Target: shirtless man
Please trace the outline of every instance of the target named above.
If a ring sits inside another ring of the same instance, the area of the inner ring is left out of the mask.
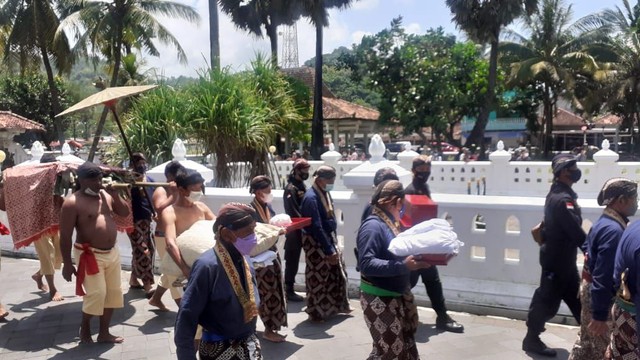
[[[182,258],[176,243],[176,237],[188,229],[196,222],[200,220],[214,220],[215,216],[211,210],[203,203],[199,201],[203,194],[203,190],[204,180],[200,174],[194,170],[188,169],[186,171],[177,175],[175,180],[177,185],[178,193],[178,197],[176,201],[165,209],[160,216],[161,223],[164,225],[164,230],[166,245],[166,250],[169,255],[181,269],[185,277],[188,277],[190,270],[189,266],[184,262]]]
[[[80,343],[93,343],[90,328],[90,321],[93,316],[100,316],[98,342],[111,343],[122,343],[124,339],[109,333],[109,326],[115,308],[123,308],[123,296],[121,286],[121,270],[120,257],[116,241],[117,230],[113,217],[114,213],[123,217],[129,215],[129,207],[113,188],[102,189],[102,170],[96,165],[87,161],[76,170],[80,188],[63,202],[60,217],[60,238],[64,265],[62,272],[64,279],[69,282],[75,274],[77,278],[76,294],[83,296],[82,320],[80,328]],[[78,270],[73,266],[71,255],[73,230],[76,229],[76,242],[73,246]],[[83,284],[87,294],[83,292]]]
[[[179,198],[178,189],[175,180],[178,173],[187,171],[178,161],[170,161],[165,168],[164,173],[169,186],[165,187],[157,187],[154,191],[152,198],[153,205],[158,215],[156,219],[156,230],[154,238],[159,257],[164,258],[166,251],[165,235],[163,231],[165,226],[160,216],[165,209],[173,204]],[[181,287],[172,286],[173,281],[177,278],[162,274],[157,287],[152,297],[148,303],[162,311],[168,311],[161,299],[165,292],[169,289],[172,297],[179,307],[183,291]]]

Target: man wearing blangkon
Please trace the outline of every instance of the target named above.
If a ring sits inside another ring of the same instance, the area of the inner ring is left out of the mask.
[[[581,303],[578,295],[580,280],[576,264],[578,248],[583,245],[586,235],[581,226],[582,222],[581,211],[577,203],[577,194],[572,190],[571,186],[580,180],[581,174],[574,156],[567,154],[559,154],[552,159],[552,169],[554,177],[553,183],[546,198],[544,212],[543,242],[540,248],[540,262],[542,270],[540,285],[535,291],[530,306],[527,322],[528,332],[522,343],[522,350],[550,357],[556,356],[556,351],[546,346],[541,340],[539,336],[544,330],[545,323],[556,315],[562,300],[566,303],[578,323],[580,323]]]
[[[80,341],[84,343],[93,343],[90,328],[90,321],[93,316],[100,316],[100,324],[97,342],[121,343],[123,338],[109,334],[109,327],[114,308],[123,308],[123,296],[121,286],[121,269],[120,256],[116,242],[117,230],[113,215],[127,216],[130,210],[124,200],[111,187],[106,191],[102,189],[102,170],[96,165],[86,161],[77,171],[80,188],[64,201],[60,215],[60,230],[61,248],[64,264],[62,273],[65,281],[71,281],[72,275],[77,275],[76,294],[83,296],[82,319],[80,330]],[[74,266],[71,259],[72,235],[76,229],[76,242],[73,247],[78,270]]]

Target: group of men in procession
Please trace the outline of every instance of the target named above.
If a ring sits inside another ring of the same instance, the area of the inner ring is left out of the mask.
[[[278,343],[286,340],[278,331],[287,326],[287,301],[307,301],[305,310],[311,322],[322,322],[336,314],[352,312],[348,301],[346,269],[336,235],[337,221],[331,194],[337,171],[328,165],[320,166],[313,174],[312,187],[306,187],[310,166],[305,159],[296,159],[283,194],[285,212],[292,217],[310,218],[312,223],[303,229],[286,232],[284,267],[275,244],[270,250],[277,254],[272,263],[254,267],[249,255],[258,242],[255,230],[256,223],[269,223],[275,212],[272,206],[272,180],[266,176],[257,176],[250,181],[251,204],[230,203],[223,206],[216,216],[201,200],[205,181],[199,173],[171,161],[164,170],[169,186],[152,188],[135,186],[131,189],[131,210],[133,215],[131,288],[143,288],[151,306],[167,311],[161,297],[169,290],[179,309],[174,329],[178,359],[195,359],[198,352],[201,359],[262,359],[260,343],[256,335],[256,322],[258,315],[264,324],[263,339]],[[635,320],[635,305],[640,299],[640,223],[627,224],[638,208],[637,183],[624,178],[614,178],[605,183],[598,197],[598,204],[606,208],[587,236],[582,228],[582,219],[576,193],[571,188],[581,177],[575,156],[560,154],[552,160],[553,183],[546,199],[540,247],[541,281],[532,298],[527,321],[527,334],[522,343],[522,350],[550,357],[557,354],[539,339],[546,322],[556,315],[562,300],[582,327],[569,359],[640,359],[637,343],[638,325]],[[461,333],[465,329],[448,315],[438,270],[419,256],[398,257],[388,251],[390,241],[404,230],[400,224],[407,194],[431,196],[427,182],[430,178],[431,162],[428,156],[418,156],[412,163],[413,182],[405,189],[392,168],[382,168],[375,175],[373,196],[363,214],[356,240],[357,267],[361,274],[360,303],[374,344],[368,359],[419,359],[415,338],[418,315],[411,289],[422,279],[436,315],[436,328]],[[120,279],[120,256],[116,242],[115,216],[127,217],[130,209],[116,188],[102,185],[103,169],[88,161],[77,169],[78,189],[60,204],[60,243],[63,277],[69,282],[76,275],[76,294],[83,296],[80,342],[93,342],[89,321],[95,316],[101,318],[97,342],[123,342],[108,331],[113,310],[124,306]],[[182,257],[177,242],[179,236],[201,220],[214,220],[212,246],[191,265]],[[52,300],[62,300],[53,283],[57,239],[50,238],[38,253],[43,267],[33,277],[40,288],[45,289],[42,276],[47,280]],[[155,251],[169,256],[182,271],[182,277],[163,274],[154,290],[153,260]],[[306,299],[293,291],[302,249],[305,254]],[[146,180],[146,160],[142,154],[134,154],[131,165],[140,180]],[[578,248],[585,253],[585,264],[581,277],[576,264]],[[0,304],[0,319],[9,313]],[[153,220],[156,224],[155,234],[151,233]],[[0,196],[0,210],[6,208]],[[77,241],[71,244],[74,229]]]

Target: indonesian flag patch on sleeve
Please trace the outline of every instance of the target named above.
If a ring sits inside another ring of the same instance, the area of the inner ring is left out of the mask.
[[[566,207],[569,210],[574,210],[575,206],[574,208],[574,203],[572,202],[567,201],[566,203],[565,201]]]

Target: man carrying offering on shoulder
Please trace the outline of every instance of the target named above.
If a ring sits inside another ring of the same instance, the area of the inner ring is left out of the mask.
[[[63,202],[60,217],[60,230],[61,248],[64,264],[62,272],[65,281],[71,281],[72,275],[77,276],[76,295],[83,296],[82,319],[80,330],[80,342],[85,343],[93,343],[90,328],[90,321],[93,316],[100,316],[100,324],[97,342],[122,343],[124,338],[110,334],[109,329],[110,322],[114,309],[123,307],[123,296],[121,286],[121,270],[120,255],[116,243],[117,229],[113,214],[125,217],[129,214],[129,207],[113,188],[102,189],[102,171],[98,166],[90,162],[86,162],[77,169],[79,189]],[[72,236],[75,229],[77,241],[72,246],[78,268],[77,272],[71,260]]]

